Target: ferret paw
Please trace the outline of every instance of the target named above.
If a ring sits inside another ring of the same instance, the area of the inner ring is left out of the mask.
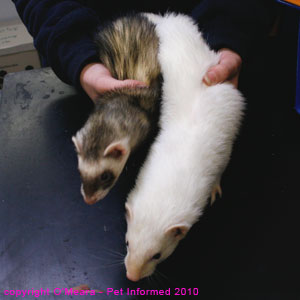
[[[210,205],[212,205],[215,201],[217,197],[217,194],[220,198],[222,195],[222,191],[221,187],[219,183],[215,184],[212,190],[210,200]]]

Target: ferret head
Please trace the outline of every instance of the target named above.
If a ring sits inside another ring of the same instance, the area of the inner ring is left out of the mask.
[[[95,135],[95,134],[88,124],[75,135],[72,139],[78,155],[78,167],[82,181],[81,188],[81,193],[86,203],[91,205],[104,198],[113,186],[117,180],[124,167],[130,153],[129,142],[125,139],[116,139],[108,142],[103,139],[100,132]]]
[[[125,258],[125,263],[127,274],[127,278],[132,281],[137,281],[145,277],[152,275],[155,270],[157,265],[171,255],[180,241],[187,233],[190,227],[188,224],[183,223],[164,225],[163,223],[159,224],[153,224],[150,219],[145,218],[141,216],[135,216],[130,206],[126,204],[127,231],[126,236],[127,254]]]

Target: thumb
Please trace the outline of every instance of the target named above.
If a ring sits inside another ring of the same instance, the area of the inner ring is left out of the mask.
[[[116,83],[116,87],[120,87],[118,88],[125,87],[148,87],[148,85],[144,82],[136,80],[128,79],[127,80],[123,80],[123,81],[118,80],[117,79],[118,83]]]
[[[211,85],[227,81],[231,81],[233,83],[237,83],[237,78],[238,80],[239,73],[241,66],[242,61],[240,56],[236,53],[230,50],[226,49],[222,49],[221,51],[220,49],[220,60],[218,64],[209,68],[203,80],[207,85]]]
[[[207,72],[203,80],[207,85],[211,85],[223,82],[227,80],[230,76],[232,71],[230,67],[230,70],[227,65],[219,64],[218,65],[211,67]]]

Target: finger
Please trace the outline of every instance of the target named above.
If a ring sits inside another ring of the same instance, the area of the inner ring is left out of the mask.
[[[239,73],[230,80],[228,81],[235,86],[237,89],[238,87],[238,85]]]
[[[230,72],[226,66],[219,64],[218,65],[211,67],[206,74],[204,78],[204,82],[208,85],[212,85],[223,82],[229,77],[230,73]]]
[[[219,64],[211,67],[206,74],[204,78],[204,82],[208,85],[210,85],[220,83],[225,81],[229,81],[235,78],[238,74],[240,69],[241,61],[240,57],[236,54],[229,51],[224,51],[221,55]]]
[[[125,87],[134,87],[138,86],[143,87],[147,87],[147,85],[143,82],[135,80],[125,80],[123,81],[111,78],[110,78],[105,81],[106,82],[102,81],[101,83],[102,87],[102,92]]]
[[[135,87],[148,87],[148,85],[144,82],[136,80],[127,79],[127,80],[122,81],[124,85],[124,86]]]
[[[220,83],[231,79],[236,76],[239,70],[239,68],[238,63],[234,60],[230,58],[225,57],[224,59],[220,60],[219,64],[210,68],[207,73],[204,79],[208,85]]]
[[[235,73],[236,72],[232,72],[231,75],[227,75],[225,74],[230,74],[227,70],[222,70],[222,67],[215,70],[213,70],[212,78],[211,80],[208,76],[212,75],[211,74],[207,74],[203,81],[204,81],[204,83],[210,86],[213,85],[220,83],[226,82],[226,81],[231,83],[236,87],[238,87],[239,72]],[[220,75],[218,78],[218,73],[220,73]],[[233,77],[232,74],[235,74]]]

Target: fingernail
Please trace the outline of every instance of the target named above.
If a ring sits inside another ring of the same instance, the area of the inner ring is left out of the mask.
[[[208,85],[211,85],[215,83],[216,79],[216,78],[213,72],[209,72],[205,75],[204,80]]]
[[[206,74],[203,80],[207,85],[211,85],[211,82],[207,75]]]

